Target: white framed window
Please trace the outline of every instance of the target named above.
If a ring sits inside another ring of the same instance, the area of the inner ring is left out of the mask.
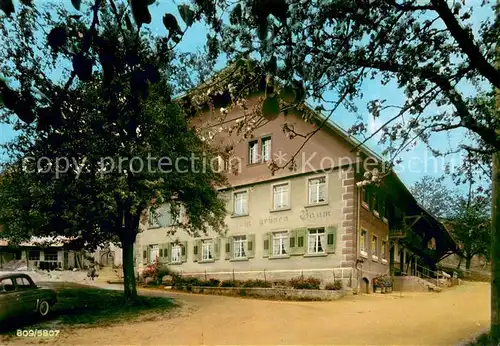
[[[290,191],[288,182],[283,184],[278,184],[273,186],[273,209],[277,210],[278,209],[282,209],[289,208],[290,204],[289,202],[290,198]]]
[[[371,244],[371,248],[372,258],[374,259],[378,259],[378,240],[377,236],[373,235],[372,238]]]
[[[287,255],[288,252],[289,236],[287,231],[281,231],[283,232],[279,232],[273,233],[273,256],[280,256]]]
[[[237,259],[240,258],[246,258],[246,243],[247,241],[246,236],[234,236],[233,239],[233,258]]]
[[[261,145],[261,153],[262,161],[265,162],[266,162],[270,161],[271,157],[271,137],[265,137],[267,138],[262,138]]]
[[[366,256],[368,255],[367,246],[368,240],[367,238],[368,234],[366,230],[361,230],[360,237],[360,251],[362,255]]]
[[[202,243],[202,250],[201,248],[202,254],[202,260],[205,261],[212,260],[213,258],[213,241],[211,240],[203,240]]]
[[[233,210],[234,215],[244,215],[248,214],[248,193],[247,191],[244,191],[240,192],[234,193],[234,201]]]
[[[249,142],[249,164],[254,164],[259,162],[258,151],[258,141],[256,140],[254,141]]]
[[[159,245],[155,244],[154,245],[150,245],[150,254],[149,263],[151,263],[155,262],[157,257],[159,257]]]
[[[171,262],[174,263],[181,263],[182,248],[181,245],[173,245],[171,251]]]
[[[308,239],[308,253],[311,254],[325,253],[324,247],[325,243],[325,232],[324,228],[319,228],[317,229],[311,229],[309,230]]]
[[[321,203],[326,201],[326,177],[322,177],[312,178],[308,180],[308,204],[314,204]]]
[[[381,258],[383,262],[387,262],[387,241],[382,241],[381,248]]]

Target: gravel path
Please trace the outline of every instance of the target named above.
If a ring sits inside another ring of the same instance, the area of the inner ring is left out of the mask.
[[[289,302],[257,300],[218,296],[199,295],[167,292],[141,292],[141,294],[163,294],[177,299],[184,303],[179,316],[152,321],[129,323],[103,328],[62,330],[57,339],[35,340],[20,339],[11,340],[16,344],[36,343],[66,345],[215,345],[414,345],[456,345],[488,327],[489,319],[489,283],[466,283],[439,293],[400,293],[353,296],[334,302]]]

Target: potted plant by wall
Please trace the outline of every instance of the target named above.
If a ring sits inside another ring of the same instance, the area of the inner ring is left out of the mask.
[[[373,289],[374,293],[380,293],[381,291],[381,283],[378,276],[372,279],[372,281]]]

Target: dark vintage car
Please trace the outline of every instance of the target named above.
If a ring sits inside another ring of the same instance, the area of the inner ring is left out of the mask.
[[[38,287],[28,275],[11,273],[11,274],[0,275],[0,321],[12,317],[19,317],[34,313],[44,317],[48,315],[52,306],[57,302],[57,295],[55,291],[48,288]]]

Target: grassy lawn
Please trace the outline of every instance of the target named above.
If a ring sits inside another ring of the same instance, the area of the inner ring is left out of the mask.
[[[70,284],[58,284],[52,287],[58,291],[58,301],[47,319],[41,321],[38,317],[28,318],[22,318],[23,322],[14,320],[9,326],[3,326],[2,334],[15,334],[16,329],[36,328],[41,329],[63,329],[75,327],[100,327],[125,321],[144,320],[150,320],[167,313],[178,306],[172,299],[161,297],[148,297],[140,296],[136,304],[132,305],[125,305],[123,299],[123,292],[96,288],[82,285]]]

